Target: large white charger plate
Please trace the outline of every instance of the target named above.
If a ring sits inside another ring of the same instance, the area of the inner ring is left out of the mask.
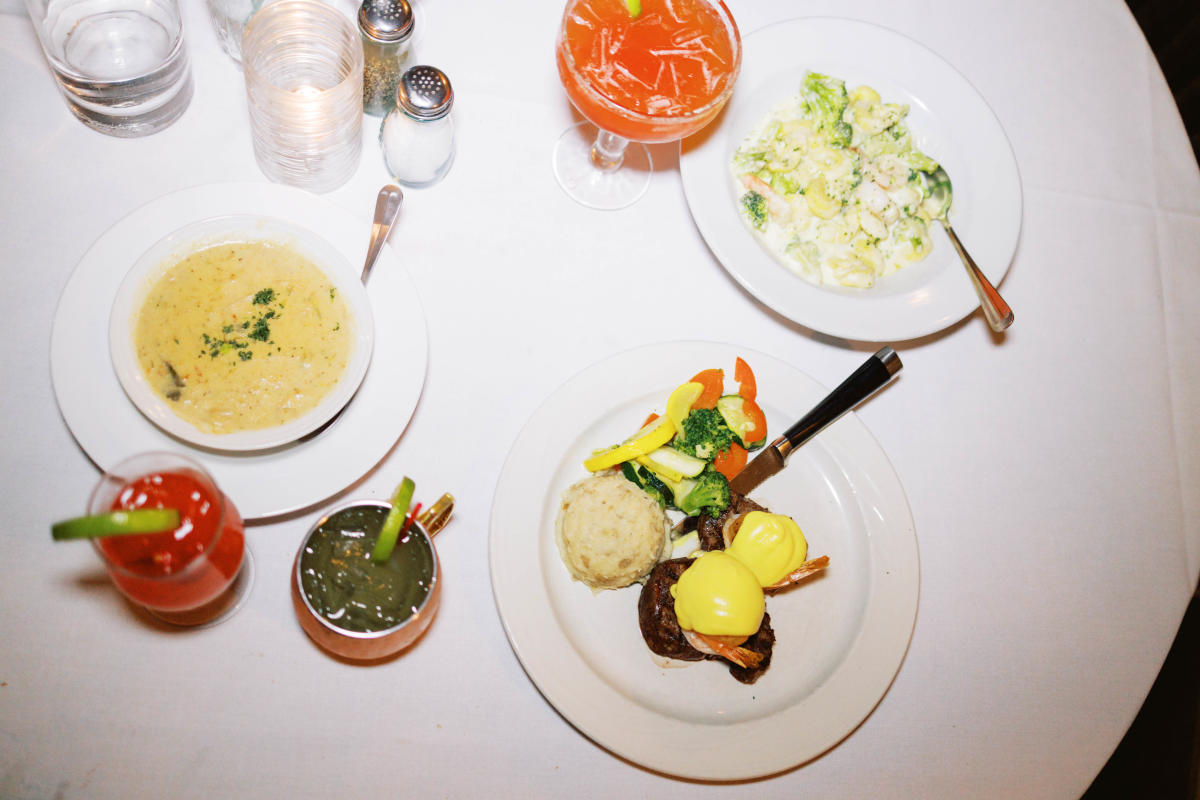
[[[588,475],[581,463],[594,449],[622,440],[639,426],[650,410],[660,411],[674,386],[704,368],[723,367],[730,376],[736,356],[742,355],[756,372],[759,399],[773,438],[827,394],[827,389],[797,369],[764,354],[724,344],[679,342],[651,345],[614,356],[582,371],[557,390],[534,414],[513,445],[498,482],[492,511],[489,548],[494,597],[505,631],[526,672],[547,700],[581,732],[612,752],[649,768],[684,777],[720,780],[745,779],[779,772],[814,758],[846,737],[867,717],[887,691],[905,655],[915,620],[920,578],[915,529],[902,485],[877,442],[852,412],[793,454],[786,468],[755,491],[753,497],[775,511],[792,515],[808,536],[811,556],[830,555],[827,573],[788,592],[768,598],[767,606],[777,638],[771,667],[754,685],[739,684],[719,662],[700,662],[678,669],[666,666],[645,647],[637,623],[638,586],[595,594],[570,578],[559,557],[554,532],[561,491]]]
[[[865,83],[878,91],[885,101],[909,104],[907,124],[918,147],[943,165],[954,183],[954,200],[949,219],[964,245],[993,284],[1000,284],[1015,254],[1021,224],[1022,192],[1016,159],[999,120],[981,96],[955,68],[926,47],[896,32],[864,22],[833,18],[800,18],[771,25],[744,36],[742,69],[731,101],[712,127],[681,144],[680,167],[686,199],[702,236],[729,273],[753,296],[791,320],[831,336],[860,341],[897,341],[930,334],[952,325],[978,308],[979,302],[963,266],[939,223],[933,225],[934,251],[926,258],[878,281],[870,290],[815,285],[791,272],[759,243],[739,214],[729,161],[746,134],[778,103],[797,93],[806,71],[813,70],[845,80],[848,89]]]
[[[269,216],[312,231],[338,249],[350,264],[364,263],[370,230],[369,219],[362,219],[318,196],[290,187],[261,182],[201,185],[161,197],[132,212],[109,229],[85,253],[60,296],[51,333],[51,370],[56,399],[65,422],[86,454],[103,470],[134,453],[153,450],[184,451],[203,464],[246,519],[264,518],[307,508],[346,488],[376,465],[396,442],[414,412],[424,384],[428,351],[425,318],[410,275],[392,249],[385,247],[366,287],[374,310],[376,337],[372,362],[357,393],[334,421],[313,437],[272,450],[240,454],[220,453],[191,446],[159,429],[136,409],[120,386],[110,358],[107,334],[110,310],[119,285],[135,260],[163,237],[195,221],[226,215]]]

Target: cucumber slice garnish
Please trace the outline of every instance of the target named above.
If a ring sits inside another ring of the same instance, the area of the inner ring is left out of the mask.
[[[153,533],[171,530],[178,527],[180,523],[180,515],[177,509],[166,508],[162,509],[138,509],[118,511],[74,518],[53,524],[51,531],[53,540],[65,540],[95,538],[120,535]]]
[[[391,508],[381,528],[374,548],[371,555],[371,560],[376,563],[386,563],[390,557],[397,543],[399,533],[410,505],[415,489],[415,483],[406,476],[401,482],[395,491],[391,499]]]

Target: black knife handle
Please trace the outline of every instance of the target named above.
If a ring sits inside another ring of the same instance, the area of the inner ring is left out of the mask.
[[[791,451],[803,444],[887,383],[902,367],[901,360],[891,347],[884,346],[872,356],[816,406],[772,443],[785,459]]]

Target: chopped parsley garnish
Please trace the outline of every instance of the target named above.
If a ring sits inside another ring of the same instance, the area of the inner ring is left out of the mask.
[[[253,329],[248,334],[249,338],[259,341],[265,342],[269,339],[270,333],[269,326],[265,317],[260,317],[255,321]]]
[[[270,338],[270,320],[279,318],[276,307],[263,310],[258,310],[256,315],[239,323],[224,324],[221,329],[221,336],[213,336],[206,333],[202,333],[203,347],[202,354],[214,359],[226,353],[236,353],[239,361],[248,361],[253,357],[252,342],[274,343]],[[269,306],[273,304],[282,309],[282,303],[273,288],[265,288],[254,294],[252,302],[252,306]]]

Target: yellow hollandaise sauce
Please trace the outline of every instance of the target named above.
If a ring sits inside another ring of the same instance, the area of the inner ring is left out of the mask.
[[[198,249],[166,269],[151,286],[133,320],[133,337],[137,360],[151,387],[167,400],[177,415],[203,432],[221,434],[274,427],[296,419],[318,405],[339,381],[349,361],[354,339],[354,321],[348,305],[320,268],[284,242],[252,241],[223,243]]]
[[[796,569],[806,560],[808,549],[807,542],[800,528],[794,520],[784,515],[758,511],[747,513],[726,551],[752,572],[761,586],[765,587],[774,585]]]
[[[725,551],[708,551],[697,557],[671,588],[677,618],[682,628],[711,636],[750,636],[759,629],[765,610],[765,597],[759,582],[748,568]]]

